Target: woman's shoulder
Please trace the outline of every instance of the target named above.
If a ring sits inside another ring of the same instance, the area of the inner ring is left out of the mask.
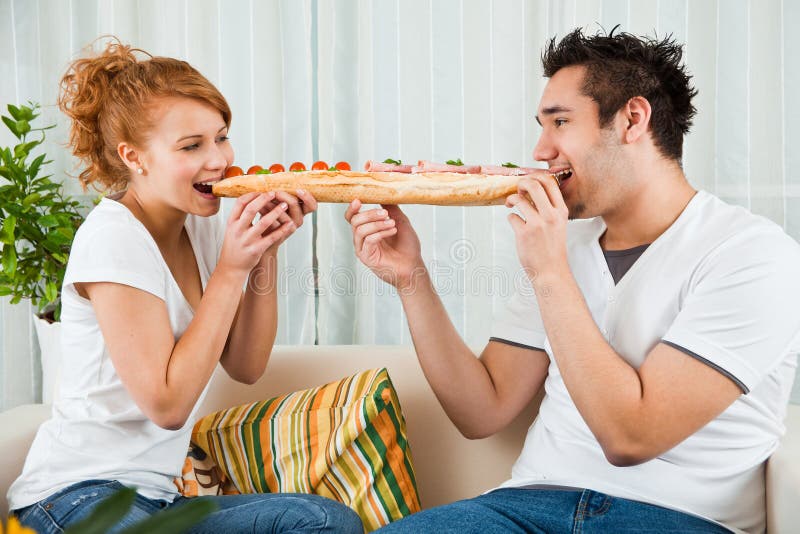
[[[125,206],[111,199],[103,198],[89,213],[77,231],[72,246],[71,257],[75,254],[89,254],[94,256],[102,251],[106,251],[118,256],[134,252],[140,254],[144,253],[148,256],[158,257],[159,253],[157,246],[146,229]]]

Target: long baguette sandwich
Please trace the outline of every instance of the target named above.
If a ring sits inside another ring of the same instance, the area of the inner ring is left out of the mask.
[[[463,206],[472,206],[502,204],[508,196],[516,192],[520,178],[537,170],[513,167],[514,171],[500,171],[508,167],[488,167],[438,164],[423,161],[415,167],[367,162],[365,171],[340,170],[333,168],[322,170],[278,172],[263,174],[249,174],[225,179],[211,186],[213,194],[218,196],[235,197],[251,192],[285,191],[294,192],[298,189],[304,189],[312,194],[319,202],[348,203],[355,199],[368,204],[421,204]],[[480,172],[485,169],[494,173]]]

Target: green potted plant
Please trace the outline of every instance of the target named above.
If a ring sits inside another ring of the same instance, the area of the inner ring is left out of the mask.
[[[2,121],[19,142],[14,147],[0,147],[0,244],[2,251],[0,258],[0,296],[10,296],[12,304],[28,299],[36,309],[35,323],[42,353],[43,385],[43,402],[49,402],[60,354],[58,321],[60,317],[60,294],[71,243],[83,217],[79,209],[82,204],[65,193],[62,184],[51,180],[52,175],[44,173],[44,169],[50,162],[43,153],[33,157],[45,140],[45,132],[55,126],[34,127],[33,123],[39,116],[39,105],[29,102],[27,106],[8,105],[9,116],[2,115]]]

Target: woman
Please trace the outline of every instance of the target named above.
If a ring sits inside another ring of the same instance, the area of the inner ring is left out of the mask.
[[[84,187],[91,185],[116,193],[101,200],[77,232],[64,279],[62,318],[63,367],[59,401],[54,404],[52,419],[40,426],[21,475],[9,490],[9,506],[23,523],[41,532],[56,532],[85,518],[100,501],[123,486],[138,488],[134,508],[119,527],[133,523],[160,509],[182,503],[172,480],[180,476],[197,408],[218,362],[233,379],[252,384],[262,375],[274,342],[277,322],[276,259],[278,246],[302,224],[304,215],[316,209],[316,201],[308,192],[251,194],[238,198],[225,228],[216,222],[221,200],[210,194],[210,184],[222,178],[234,157],[227,135],[232,113],[220,92],[188,63],[170,58],[137,56],[140,51],[113,41],[99,56],[76,60],[63,78],[59,106],[72,120],[70,146],[86,167],[79,177]],[[357,515],[342,504],[314,495],[267,494],[209,497],[220,507],[192,532],[363,532]],[[258,287],[247,280],[258,277]]]

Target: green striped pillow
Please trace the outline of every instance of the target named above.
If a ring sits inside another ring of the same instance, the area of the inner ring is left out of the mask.
[[[405,423],[397,396],[386,369],[376,369],[363,372],[323,386],[217,412],[198,421],[193,430],[192,446],[205,452],[218,468],[220,485],[229,488],[224,493],[291,492],[314,493],[334,499],[348,505],[360,515],[366,529],[370,531],[417,511],[420,507],[410,449],[406,435]]]

